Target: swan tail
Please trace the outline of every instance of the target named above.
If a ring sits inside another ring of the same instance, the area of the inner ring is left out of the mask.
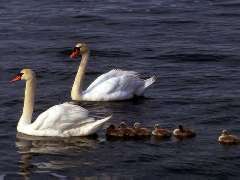
[[[149,78],[145,80],[144,79],[144,84],[136,93],[137,96],[142,96],[146,88],[147,88],[151,85],[156,81],[156,76],[153,76]]]
[[[144,89],[145,89],[151,85],[156,81],[156,76],[152,76],[151,78],[145,80]]]
[[[89,128],[88,135],[91,135],[96,133],[102,128],[104,124],[110,120],[112,116],[108,116],[108,117],[98,120],[97,120],[94,122],[90,124],[89,123]]]
[[[111,116],[109,116],[105,118],[98,120],[96,120],[95,125],[95,126],[100,127],[101,127],[112,118],[112,114]]]
[[[65,131],[64,134],[65,137],[76,136],[87,136],[92,135],[96,133],[100,130],[105,123],[110,120],[112,116],[108,116],[108,117],[98,120],[94,120],[85,124],[83,124],[76,128]]]

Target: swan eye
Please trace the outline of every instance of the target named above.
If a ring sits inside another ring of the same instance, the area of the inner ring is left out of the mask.
[[[18,76],[22,77],[24,73],[20,73],[16,76]]]

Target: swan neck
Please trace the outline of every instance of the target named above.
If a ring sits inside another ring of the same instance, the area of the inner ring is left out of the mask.
[[[36,78],[34,77],[31,79],[26,81],[25,93],[24,100],[23,112],[20,120],[18,125],[27,124],[31,124],[32,116],[34,107],[35,95],[36,82]]]
[[[71,92],[71,96],[72,100],[77,100],[77,101],[81,100],[82,93],[82,89],[84,77],[87,64],[89,55],[89,52],[85,52],[87,53],[82,54],[82,57],[81,62],[78,69],[73,85]]]

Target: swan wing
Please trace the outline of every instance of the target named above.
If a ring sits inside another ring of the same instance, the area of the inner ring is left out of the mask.
[[[88,111],[85,109],[79,106],[68,103],[62,103],[64,104],[55,105],[39,115],[38,117],[32,125],[33,129],[38,130],[44,130],[51,129],[61,131],[72,128],[72,127],[87,123],[94,121],[94,119],[88,117]]]
[[[104,74],[103,74],[97,78],[97,79],[92,82],[86,90],[86,92],[91,90],[103,82],[104,82],[110,79],[115,77],[126,76],[126,75],[129,76],[137,77],[140,75],[137,72],[133,71],[126,71],[119,69],[114,69],[110,71]]]
[[[109,78],[107,80],[100,82],[93,87],[89,90],[83,92],[83,98],[86,100],[102,100],[106,101],[111,100],[122,100],[126,99],[131,98],[135,95],[138,90],[138,89],[144,85],[144,80],[140,80],[142,79],[136,77],[136,76],[129,75],[125,75],[117,76]]]

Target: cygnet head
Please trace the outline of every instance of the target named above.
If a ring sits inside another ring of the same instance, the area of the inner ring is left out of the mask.
[[[230,133],[225,129],[223,130],[222,131],[223,136],[224,135],[228,135]]]
[[[142,125],[138,122],[135,122],[133,126],[135,128],[140,128],[141,126]]]
[[[155,124],[154,128],[155,126],[155,130],[156,129],[160,128],[160,125],[159,124]]]
[[[119,126],[121,128],[126,128],[127,126],[127,124],[126,123],[122,121]]]
[[[88,52],[89,51],[88,47],[86,43],[77,43],[74,48],[70,56],[71,58],[75,58],[79,57],[79,56],[84,54]]]
[[[180,131],[183,131],[184,130],[182,125],[179,125],[178,127]]]
[[[25,81],[30,80],[34,78],[35,78],[35,73],[30,69],[22,69],[20,73],[15,76],[10,82],[13,82],[21,80],[27,80]]]
[[[107,129],[111,130],[109,129],[115,129],[115,127],[112,123]]]

